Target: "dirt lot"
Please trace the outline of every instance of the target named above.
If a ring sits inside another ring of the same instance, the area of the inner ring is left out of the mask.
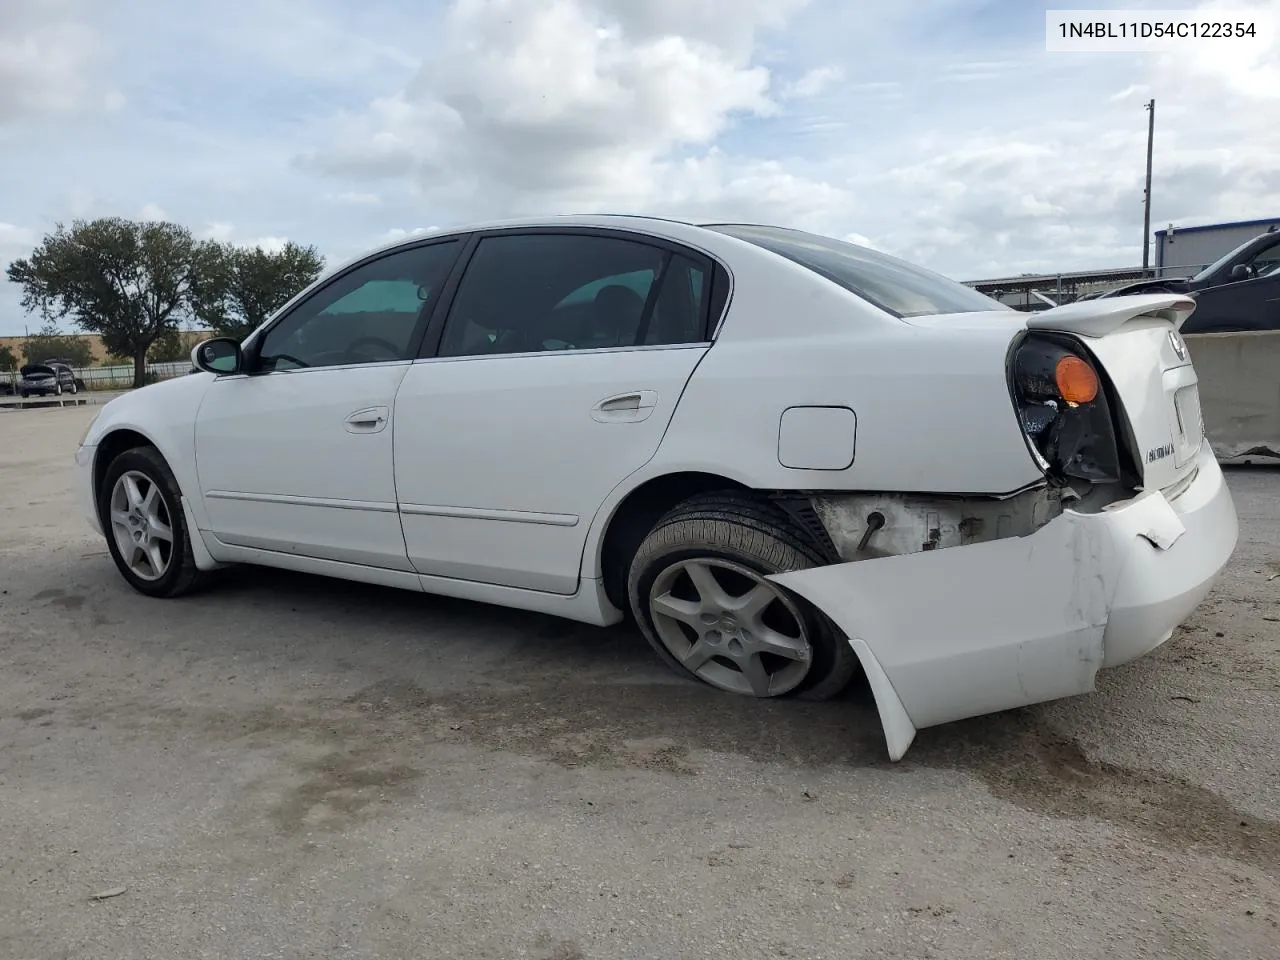
[[[1158,654],[1103,676],[1097,695],[924,731],[902,764],[887,763],[871,706],[859,696],[834,704],[753,703],[683,682],[660,667],[637,636],[459,602],[265,571],[238,571],[214,591],[179,601],[151,601],[129,591],[71,502],[69,459],[94,408],[0,414],[0,958],[376,957],[507,958],[1061,958],[1276,958],[1280,934],[1280,471],[1232,470],[1243,539],[1224,583]],[[97,903],[91,896],[121,886],[125,893]]]

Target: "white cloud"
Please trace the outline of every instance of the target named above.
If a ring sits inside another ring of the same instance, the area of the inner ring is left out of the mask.
[[[18,307],[18,301],[21,295],[20,289],[3,279],[11,261],[29,256],[40,239],[38,231],[14,223],[0,222],[0,336],[22,333],[24,325],[34,322],[25,318]],[[5,286],[8,288],[8,297],[3,295]]]
[[[326,194],[326,199],[337,204],[348,205],[362,205],[375,206],[381,204],[382,200],[378,194],[370,192],[347,191],[343,192]]]
[[[1122,90],[1113,95],[1109,98],[1110,102],[1119,102],[1129,100],[1137,96],[1146,94],[1149,90],[1147,86],[1140,84],[1130,84]]]
[[[289,241],[287,237],[270,235],[248,238],[242,237],[234,224],[227,222],[214,222],[195,232],[196,239],[211,240],[244,248],[256,247],[268,253],[280,252]]]
[[[98,33],[82,19],[84,6],[75,0],[6,0],[0,7],[0,123],[12,122],[27,116],[70,111],[86,105],[97,95],[92,82],[92,73],[102,53],[102,42]]]
[[[153,202],[149,202],[143,205],[139,212],[139,216],[142,220],[153,221],[163,221],[168,219],[168,215],[162,207]]]
[[[405,90],[375,99],[363,112],[342,117],[332,145],[303,157],[304,167],[344,178],[413,178],[426,199],[460,215],[497,215],[573,207],[595,208],[643,205],[671,194],[665,175],[674,152],[709,148],[741,116],[770,116],[778,109],[769,94],[770,71],[752,59],[752,38],[758,30],[779,22],[788,4],[743,3],[679,4],[663,1],[644,5],[563,0],[537,5],[509,0],[459,0],[446,20],[442,47]],[[716,6],[731,14],[734,29],[724,36],[713,29]]]
[[[93,191],[82,185],[73,185],[60,193],[61,204],[69,215],[74,218],[79,218],[91,215],[98,203]]]
[[[198,239],[213,240],[222,243],[229,242],[235,231],[234,224],[226,222],[213,222],[197,233]]]
[[[0,222],[0,246],[7,247],[32,247],[38,243],[38,234],[33,230],[5,222]]]
[[[256,238],[236,245],[246,248],[257,248],[268,254],[281,252],[288,243],[288,239],[283,237],[268,236]]]
[[[429,227],[415,227],[410,229],[398,228],[390,228],[381,238],[382,242],[392,242],[414,236],[424,235],[440,228],[434,225]]]
[[[824,66],[811,69],[794,82],[785,87],[783,95],[789,99],[794,98],[807,98],[819,95],[831,86],[844,78],[844,69],[839,66]]]

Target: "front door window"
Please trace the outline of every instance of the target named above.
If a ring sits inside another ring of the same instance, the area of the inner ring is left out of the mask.
[[[257,370],[268,371],[381,362],[409,359],[414,340],[460,246],[456,240],[398,250],[358,267],[332,282],[298,305],[265,335],[258,357]]]

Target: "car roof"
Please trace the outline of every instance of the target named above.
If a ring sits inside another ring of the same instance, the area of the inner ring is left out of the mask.
[[[649,215],[608,213],[610,214],[570,214],[497,219],[456,224],[413,234],[365,250],[334,268],[339,269],[366,258],[439,237],[487,231],[526,228],[578,227],[637,231],[669,239],[690,242],[707,234],[709,223],[700,223],[690,219],[668,218]]]

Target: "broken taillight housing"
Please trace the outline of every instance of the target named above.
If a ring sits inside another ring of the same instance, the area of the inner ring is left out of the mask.
[[[1038,332],[1026,335],[1015,347],[1010,362],[1011,389],[1023,433],[1042,470],[1054,483],[1065,484],[1074,479],[1093,483],[1122,481],[1125,473],[1115,423],[1102,376],[1083,350],[1068,338]]]

